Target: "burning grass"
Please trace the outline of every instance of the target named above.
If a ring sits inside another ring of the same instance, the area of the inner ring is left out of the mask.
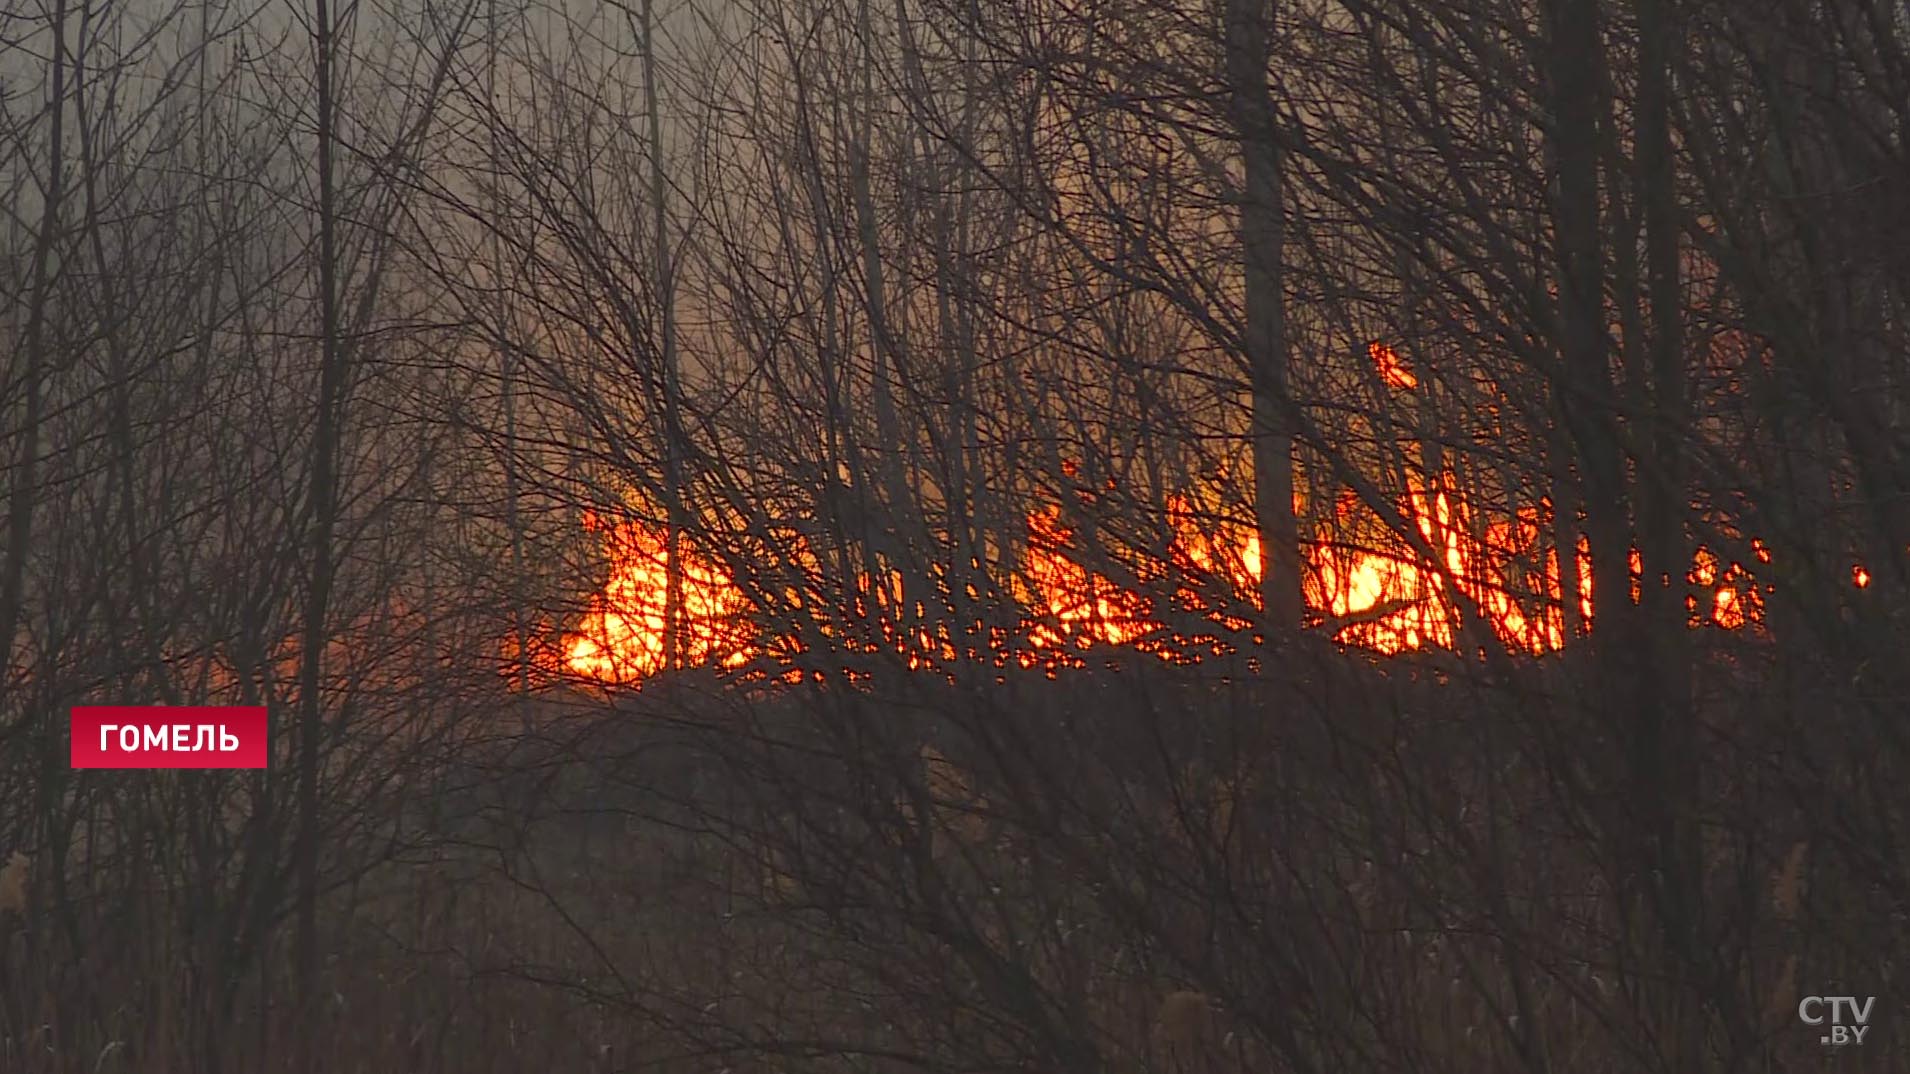
[[[682,541],[680,666],[734,668],[764,660],[794,674],[798,657],[817,639],[850,655],[891,651],[913,667],[944,669],[959,661],[1046,668],[1079,667],[1088,650],[1127,649],[1186,664],[1241,649],[1257,612],[1263,559],[1254,530],[1174,496],[1164,514],[1173,535],[1163,553],[1086,548],[1060,505],[1049,505],[1027,513],[1023,560],[1011,572],[1012,622],[1006,626],[950,622],[946,570],[937,567],[913,584],[942,591],[924,599],[894,570],[879,584],[860,574],[841,611],[819,618],[811,640],[766,628],[746,590],[716,556],[699,550],[691,533]],[[1473,507],[1450,475],[1429,484],[1417,481],[1393,508],[1417,531],[1406,541],[1350,492],[1336,503],[1330,526],[1304,546],[1302,591],[1314,621],[1338,643],[1383,654],[1457,647],[1462,603],[1508,652],[1540,655],[1566,645],[1565,593],[1549,503],[1541,502],[1498,517]],[[665,669],[670,550],[666,530],[634,518],[609,523],[591,515],[585,525],[603,540],[608,575],[558,644],[537,656],[543,673],[610,685],[635,685]],[[1691,627],[1742,630],[1762,624],[1768,585],[1744,564],[1699,546],[1682,581]],[[1581,538],[1576,553],[1577,618],[1587,624],[1596,617],[1589,549]],[[798,602],[812,618],[832,601],[819,591]],[[1644,582],[1634,550],[1631,600],[1638,602]],[[1853,568],[1853,587],[1865,588],[1869,576],[1861,566]],[[1769,563],[1769,548],[1754,541],[1760,563]],[[870,625],[869,638],[855,641],[857,623]]]

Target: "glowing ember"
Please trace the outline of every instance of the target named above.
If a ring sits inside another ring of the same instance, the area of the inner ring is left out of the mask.
[[[1700,546],[1694,553],[1692,568],[1685,579],[1691,584],[1712,590],[1709,615],[1699,615],[1697,598],[1687,598],[1690,626],[1697,628],[1708,623],[1729,630],[1741,629],[1748,624],[1762,624],[1765,618],[1763,594],[1750,572],[1740,563],[1734,561],[1722,566],[1719,557],[1707,546]],[[1769,562],[1769,553],[1762,543],[1753,541],[1753,550],[1760,562]]]
[[[1373,342],[1368,345],[1368,355],[1379,370],[1382,378],[1390,387],[1401,390],[1411,390],[1417,387],[1418,383],[1416,376],[1391,346],[1381,342]]]

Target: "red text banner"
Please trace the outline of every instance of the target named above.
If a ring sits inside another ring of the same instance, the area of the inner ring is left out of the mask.
[[[73,769],[266,769],[269,757],[267,708],[261,706],[92,706],[72,708],[70,755]]]

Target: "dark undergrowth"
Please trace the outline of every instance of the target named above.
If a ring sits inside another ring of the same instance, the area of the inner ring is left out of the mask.
[[[238,974],[212,974],[225,930],[244,927],[223,872],[198,891],[177,874],[136,883],[137,846],[72,858],[59,904],[44,870],[8,904],[2,1066],[10,1072],[288,1070],[307,1032],[322,1071],[1358,1071],[1895,1069],[1904,947],[1902,671],[1869,660],[1780,665],[1756,637],[1704,632],[1691,687],[1702,762],[1687,801],[1692,871],[1681,882],[1651,874],[1621,732],[1594,667],[1551,658],[1483,666],[1436,654],[1381,659],[1323,648],[1268,654],[1265,666],[1173,668],[1145,657],[1049,678],[1020,672],[959,684],[897,669],[858,687],[741,684],[681,674],[618,697],[544,697],[529,732],[472,744],[418,775],[377,845],[326,897],[318,995],[291,994],[282,939],[257,945]],[[1880,997],[1865,1044],[1832,1053],[1796,1017],[1798,999],[1812,994]]]

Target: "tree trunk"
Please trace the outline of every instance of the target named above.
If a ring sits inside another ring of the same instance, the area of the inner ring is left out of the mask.
[[[880,443],[878,471],[887,511],[879,512],[874,531],[881,543],[882,576],[870,579],[874,593],[888,590],[887,571],[900,574],[903,590],[893,613],[893,626],[904,637],[914,639],[917,630],[910,610],[919,600],[926,607],[933,594],[921,559],[927,531],[903,462],[904,443],[908,442],[894,401],[891,378],[899,381],[909,374],[904,365],[904,346],[888,316],[888,296],[880,247],[871,173],[875,134],[873,27],[869,0],[859,0],[857,11],[858,38],[864,55],[859,95],[859,126],[850,148],[854,204],[859,249],[862,254],[872,354],[871,392]]]
[[[1635,131],[1639,191],[1645,227],[1646,279],[1650,313],[1649,395],[1646,406],[1652,464],[1640,488],[1642,541],[1641,614],[1646,643],[1639,647],[1643,700],[1637,716],[1656,725],[1642,728],[1640,748],[1653,752],[1639,774],[1642,792],[1659,797],[1665,810],[1656,833],[1662,926],[1675,974],[1697,973],[1702,883],[1697,830],[1700,778],[1691,706],[1685,575],[1691,559],[1685,536],[1689,500],[1683,454],[1688,418],[1674,161],[1669,126],[1671,47],[1675,39],[1667,0],[1636,0],[1640,42]],[[1702,1012],[1674,975],[1671,986],[1686,995],[1669,1012],[1674,1068],[1699,1069],[1703,1037]]]
[[[1562,367],[1556,386],[1558,409],[1579,474],[1580,498],[1592,557],[1594,632],[1612,640],[1620,637],[1629,606],[1629,540],[1622,451],[1618,438],[1617,395],[1609,364],[1605,324],[1597,158],[1601,58],[1598,17],[1595,0],[1551,0],[1545,6],[1551,45],[1549,142],[1554,165],[1554,255],[1558,294],[1556,330]]]
[[[46,368],[46,315],[54,270],[51,264],[53,249],[61,234],[65,164],[63,155],[66,69],[65,0],[56,0],[52,14],[53,53],[51,58],[48,145],[48,171],[41,221],[35,237],[23,347],[25,366],[22,374],[23,406],[16,459],[11,467],[4,577],[0,579],[0,684],[9,677],[14,658],[14,645],[24,610],[26,569],[36,500],[41,427],[44,417],[43,381]]]
[[[321,362],[318,408],[309,491],[311,578],[305,611],[300,667],[300,710],[297,762],[299,819],[296,861],[298,886],[294,961],[302,1029],[298,1034],[299,1069],[313,1070],[316,1024],[318,849],[318,788],[323,710],[319,696],[326,625],[334,573],[333,542],[337,505],[336,477],[341,401],[345,379],[338,329],[336,281],[336,220],[332,149],[334,133],[332,70],[333,35],[328,0],[314,0],[314,40],[317,89],[317,156]]]
[[[500,401],[503,423],[506,526],[509,531],[511,577],[510,582],[520,729],[527,734],[532,730],[532,659],[527,616],[526,567],[518,460],[516,355],[508,339],[506,321],[508,314],[500,230],[491,228],[489,234],[495,324],[493,339],[500,367]],[[486,36],[486,93],[488,105],[495,109],[498,38],[499,34],[497,0],[488,0]],[[502,216],[502,163],[499,123],[494,117],[487,125],[489,160],[493,181],[492,202],[494,219]]]
[[[664,393],[665,508],[668,515],[665,570],[666,584],[662,654],[665,668],[678,668],[685,662],[683,569],[684,532],[689,522],[684,505],[683,470],[684,443],[681,416],[680,381],[676,348],[674,308],[675,281],[668,237],[660,111],[657,90],[652,3],[644,0],[641,10],[641,43],[648,129],[651,146],[649,179],[653,216],[653,256],[659,323],[659,345]]]
[[[1281,187],[1281,157],[1273,122],[1273,104],[1267,80],[1268,32],[1271,14],[1260,0],[1227,0],[1223,27],[1233,123],[1241,145],[1244,169],[1239,228],[1244,261],[1244,347],[1252,394],[1250,425],[1258,534],[1261,548],[1260,598],[1264,631],[1269,639],[1298,631],[1304,618],[1297,525],[1293,510],[1293,434],[1288,393],[1288,361],[1282,271],[1284,209]]]

